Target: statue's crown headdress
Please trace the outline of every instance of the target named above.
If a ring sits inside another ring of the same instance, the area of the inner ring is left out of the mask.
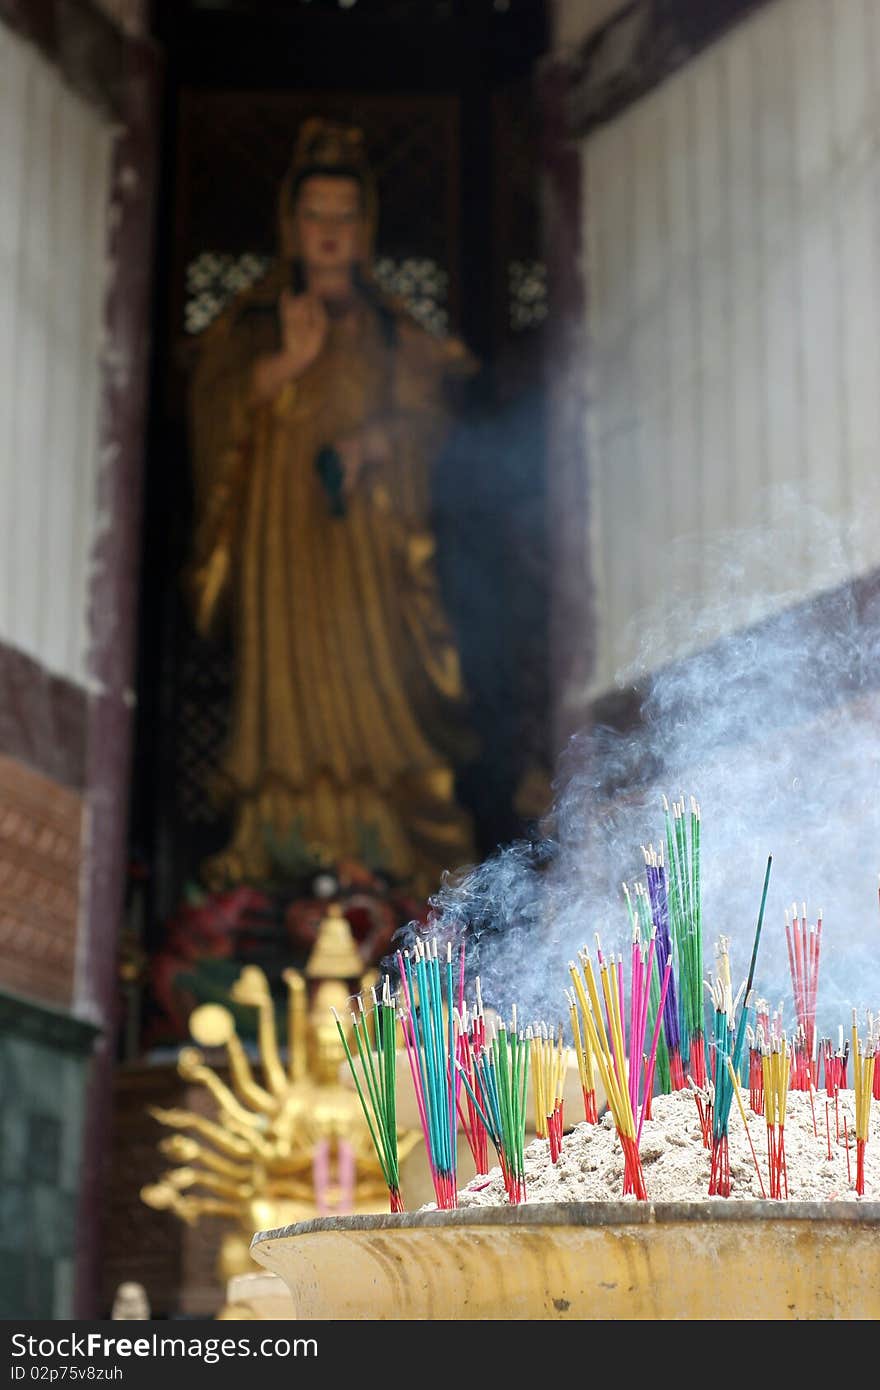
[[[364,135],[360,128],[321,118],[314,117],[306,120],[299,131],[290,168],[290,174],[294,187],[310,174],[323,172],[341,176],[349,175],[363,182],[371,177],[366,151]]]
[[[367,157],[365,135],[359,127],[319,117],[310,117],[302,124],[297,137],[293,155],[282,186],[281,214],[289,215],[293,211],[298,191],[304,180],[312,176],[348,177],[357,181],[362,189],[364,209],[371,245],[374,238],[378,214],[378,200],[375,178]]]

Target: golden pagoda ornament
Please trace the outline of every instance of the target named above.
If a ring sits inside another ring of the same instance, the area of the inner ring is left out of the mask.
[[[306,963],[305,974],[307,978],[322,981],[335,981],[360,978],[363,970],[363,964],[348,921],[338,903],[331,903],[322,921],[311,953]]]
[[[231,990],[231,1002],[257,1011],[258,1074],[237,1032],[233,1013],[222,1005],[206,1004],[193,1011],[188,1024],[195,1044],[179,1051],[178,1072],[184,1080],[202,1086],[217,1109],[213,1119],[198,1110],[150,1108],[154,1119],[173,1132],[161,1140],[159,1150],[173,1163],[156,1182],[141,1188],[141,1199],[155,1210],[169,1210],[190,1226],[207,1214],[228,1218],[230,1225],[222,1240],[216,1268],[222,1281],[255,1269],[248,1250],[254,1231],[274,1229],[317,1216],[388,1211],[388,1189],[357,1093],[342,1079],[348,1075],[344,1049],[332,1011],[350,1017],[351,997],[375,984],[377,972],[366,972],[349,924],[340,906],[333,903],[323,919],[304,971],[289,969],[282,974],[287,990],[287,1063],[279,1046],[275,1007],[267,977],[258,966],[245,965]],[[203,1049],[225,1047],[228,1081],[206,1062]],[[419,1130],[410,1130],[398,1136],[401,1162],[422,1138]]]

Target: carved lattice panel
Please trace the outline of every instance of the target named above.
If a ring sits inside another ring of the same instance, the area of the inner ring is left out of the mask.
[[[178,812],[182,820],[190,826],[213,826],[222,820],[211,796],[211,775],[216,769],[226,735],[232,679],[231,658],[225,645],[212,645],[193,636],[187,645],[178,667],[176,780]]]
[[[509,323],[513,332],[520,332],[537,327],[546,318],[548,310],[546,267],[541,260],[512,260],[508,266]]]
[[[265,271],[271,262],[270,256],[249,252],[239,255],[202,250],[186,268],[186,296],[183,313],[183,326],[186,333],[195,336],[204,331],[234,295],[253,284]],[[406,257],[402,259],[382,255],[375,263],[375,277],[382,288],[402,301],[413,315],[428,331],[440,334],[448,327],[447,293],[449,276],[435,261],[426,257]],[[527,284],[513,291],[524,303],[534,296]]]

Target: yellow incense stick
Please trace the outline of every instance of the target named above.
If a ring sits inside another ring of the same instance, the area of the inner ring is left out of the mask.
[[[535,1130],[537,1137],[542,1138],[546,1137],[546,1131],[544,1123],[543,1066],[541,1038],[532,1031],[530,1049],[533,1080],[533,1088],[535,1108]]]
[[[565,1082],[570,1061],[568,1050],[564,1045],[561,1028],[558,1039],[558,1054],[556,1088],[556,1102],[561,1104],[564,1100]]]
[[[622,1019],[620,1013],[620,999],[618,973],[621,967],[612,963],[607,973],[608,979],[608,990],[611,1000],[610,1014],[614,1038],[615,1056],[619,1061],[616,1069],[620,1074],[620,1087],[627,1119],[626,1127],[624,1132],[634,1138],[636,1132],[635,1123],[627,1079],[627,1069]]]
[[[767,1128],[772,1129],[775,1124],[775,1095],[772,1066],[772,1054],[768,1048],[761,1055],[764,1096],[765,1118]]]
[[[608,1103],[614,1116],[616,1126],[622,1135],[635,1138],[635,1127],[629,1102],[628,1092],[619,1077],[605,1029],[597,987],[590,957],[584,952],[581,956],[582,973],[589,999],[585,996],[582,980],[571,966],[572,978],[581,1001],[585,1028],[589,1035],[600,1069]]]
[[[589,959],[581,957],[581,974],[571,963],[570,973],[580,1005],[585,1034],[589,1038],[598,1067],[609,1107],[617,1125],[621,1119],[621,1103],[618,1084],[599,1008],[598,997]]]
[[[876,1053],[872,1053],[866,1060],[863,1090],[864,1099],[862,1117],[862,1132],[860,1137],[867,1142],[868,1137],[870,1112],[876,1063]]]
[[[577,1061],[580,1082],[583,1090],[587,1090],[587,1080],[586,1059],[584,1053],[581,1030],[577,1014],[576,1002],[570,1001],[570,1021]]]
[[[783,1037],[779,1056],[778,1077],[778,1088],[779,1098],[778,1103],[779,1121],[780,1127],[784,1127],[790,1074],[790,1058],[787,1040]]]
[[[856,1112],[855,1123],[857,1139],[868,1140],[870,1112],[876,1057],[875,1053],[865,1054],[862,1049],[861,1043],[856,1040],[854,1044],[854,1096]],[[854,1026],[853,1035],[855,1040],[856,1031]]]

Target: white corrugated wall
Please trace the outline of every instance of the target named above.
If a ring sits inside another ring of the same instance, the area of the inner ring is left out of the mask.
[[[101,315],[106,278],[104,262],[111,132],[94,111],[77,97],[39,53],[0,24],[0,642],[21,650],[53,672],[87,686],[87,615],[89,563],[98,524],[97,441]]]
[[[598,654],[589,694],[602,694],[644,661],[651,668],[794,601],[880,566],[878,463],[880,456],[880,0],[775,0],[583,144],[589,329],[587,456],[591,493],[590,549],[597,590]]]

